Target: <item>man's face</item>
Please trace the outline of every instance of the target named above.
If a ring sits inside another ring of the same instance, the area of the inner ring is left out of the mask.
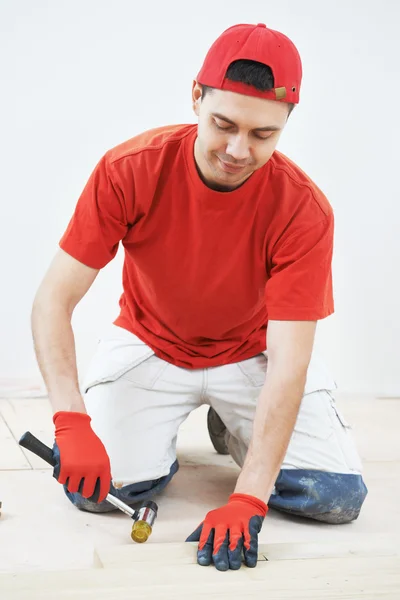
[[[212,189],[223,191],[230,191],[240,186],[258,169],[268,162],[274,151],[288,118],[288,104],[216,89],[206,94],[204,101],[201,97],[202,85],[193,82],[193,110],[198,117],[198,134],[195,144],[194,153],[198,171],[205,184]],[[267,126],[273,130],[266,130]]]

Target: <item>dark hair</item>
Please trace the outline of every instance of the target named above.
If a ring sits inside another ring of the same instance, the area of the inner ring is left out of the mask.
[[[244,59],[235,61],[230,64],[226,73],[226,79],[251,85],[257,89],[263,91],[268,91],[274,88],[274,77],[271,68],[265,64],[250,60]],[[205,94],[212,92],[215,88],[203,85],[202,88],[202,99],[207,95]],[[288,103],[289,112],[288,117],[296,104]]]

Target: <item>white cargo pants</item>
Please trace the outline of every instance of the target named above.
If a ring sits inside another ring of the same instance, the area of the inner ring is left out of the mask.
[[[136,336],[122,328],[112,325],[100,341],[83,383],[84,399],[88,414],[92,417],[92,426],[103,442],[109,454],[114,485],[119,488],[133,483],[158,479],[168,474],[176,458],[176,444],[179,427],[192,411],[204,403],[214,408],[228,429],[227,441],[230,454],[239,466],[243,464],[251,437],[255,409],[266,375],[268,362],[267,351],[248,360],[218,367],[191,370],[175,366],[157,357],[154,352]],[[332,392],[337,386],[314,352],[309,368],[305,390],[295,428],[281,469],[317,470],[337,474],[361,474],[362,468],[350,428],[337,407]]]

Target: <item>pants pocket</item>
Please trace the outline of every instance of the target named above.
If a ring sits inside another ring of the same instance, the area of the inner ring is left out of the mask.
[[[334,396],[329,392],[331,411],[331,417],[334,429],[345,461],[349,469],[353,472],[361,474],[363,470],[361,458],[358,452],[352,431],[353,429],[337,405]]]
[[[337,389],[337,385],[318,353],[314,350],[312,354],[308,369],[304,392],[304,395],[313,393],[320,390],[333,390]],[[249,386],[256,387],[263,387],[266,378],[268,366],[268,349],[249,359],[236,363],[237,366],[245,376]],[[287,369],[290,370],[290,364]]]
[[[323,390],[304,395],[294,429],[282,467],[288,469],[295,468],[299,469],[324,471],[334,473],[348,474],[361,473],[361,464],[350,429],[342,424],[342,420],[338,418],[330,391]]]
[[[343,429],[347,430],[351,430],[353,429],[351,425],[344,416],[342,412],[338,407],[336,403],[336,400],[332,393],[328,391],[328,393],[330,400],[330,404],[333,410],[334,419],[337,419]]]
[[[82,386],[84,393],[94,386],[115,381],[124,376],[140,388],[151,389],[168,364],[161,359],[155,356],[155,352],[136,336],[123,329],[121,333],[117,332],[112,338],[100,340],[97,350],[91,361]]]
[[[144,359],[139,362],[137,362],[122,374],[121,376],[132,383],[137,387],[149,390],[153,389],[157,381],[168,366],[169,363],[161,359],[153,354],[153,355],[144,357]]]
[[[329,403],[325,398],[325,392],[314,392],[316,393],[304,395],[299,410],[293,432],[293,436],[303,436],[309,443],[310,439],[328,440],[332,433],[332,427],[330,419],[328,415],[328,409]]]
[[[267,357],[263,354],[265,353],[261,353],[249,359],[235,363],[245,377],[247,384],[252,387],[263,387],[266,378],[267,368]]]

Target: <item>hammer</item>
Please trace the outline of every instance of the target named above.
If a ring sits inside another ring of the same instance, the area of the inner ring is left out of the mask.
[[[147,501],[143,503],[139,510],[135,510],[110,493],[107,493],[106,500],[133,519],[134,523],[132,527],[131,537],[134,542],[141,543],[146,542],[152,532],[152,527],[157,517],[158,505],[152,501]],[[22,435],[19,441],[19,445],[29,450],[41,458],[49,464],[54,467],[56,462],[53,456],[52,449],[43,443],[31,433],[28,431]]]

